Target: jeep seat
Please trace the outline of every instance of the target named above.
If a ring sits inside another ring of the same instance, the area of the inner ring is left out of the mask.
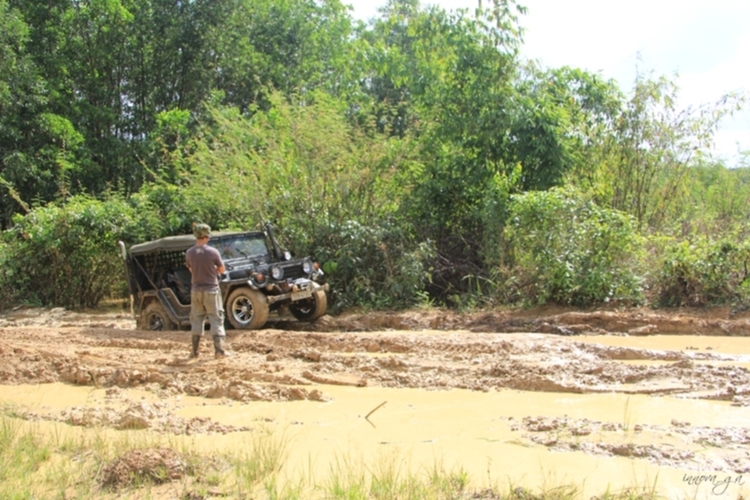
[[[174,270],[168,274],[169,278],[168,282],[170,287],[174,290],[175,294],[182,304],[189,304],[191,300],[190,296],[191,292],[191,272],[186,268],[180,268],[175,270]]]

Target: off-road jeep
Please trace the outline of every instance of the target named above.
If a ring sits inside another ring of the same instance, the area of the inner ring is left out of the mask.
[[[309,258],[292,259],[288,252],[282,252],[274,236],[271,224],[266,222],[264,231],[212,233],[208,244],[220,252],[226,271],[220,278],[220,290],[223,298],[228,326],[238,329],[258,329],[264,326],[272,312],[285,308],[299,321],[313,321],[326,313],[328,285],[319,283],[323,274],[316,262]],[[128,251],[123,243],[119,242],[138,328],[150,330],[184,329],[189,327],[191,274],[185,264],[185,251],[196,243],[193,234],[167,237],[133,246]]]

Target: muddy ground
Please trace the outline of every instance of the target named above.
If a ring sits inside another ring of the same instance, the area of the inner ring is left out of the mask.
[[[311,325],[278,319],[262,331],[228,331],[232,357],[214,360],[209,339],[204,339],[200,358],[188,360],[189,332],[139,332],[127,311],[76,313],[63,310],[19,309],[0,315],[0,385],[63,383],[107,388],[107,396],[122,403],[118,408],[69,408],[56,414],[26,413],[28,419],[53,419],[81,426],[103,425],[115,428],[141,428],[176,434],[244,431],[204,419],[185,420],[173,415],[170,398],[182,394],[235,401],[327,401],[327,385],[375,386],[435,390],[458,388],[484,392],[502,389],[572,393],[613,392],[727,401],[732,406],[750,406],[750,370],[746,369],[748,355],[729,355],[685,345],[681,350],[653,350],[630,347],[614,347],[576,340],[579,335],[645,336],[650,335],[750,336],[750,314],[734,314],[726,308],[708,311],[610,310],[580,311],[545,309],[462,314],[439,310],[325,316]],[[634,433],[678,435],[686,444],[685,448],[659,449],[646,439],[623,446],[585,440],[588,435],[622,431],[621,424],[532,415],[511,424],[523,439],[557,450],[575,450],[593,454],[642,458],[663,465],[698,469],[710,467],[750,474],[750,429],[746,427],[713,428],[693,426],[686,420],[674,420],[670,427],[636,426]],[[148,389],[163,398],[162,404],[127,399],[129,388]],[[710,458],[695,452],[695,444],[713,448]]]

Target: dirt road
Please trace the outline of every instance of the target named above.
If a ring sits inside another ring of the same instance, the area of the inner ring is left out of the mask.
[[[183,395],[239,401],[327,401],[327,386],[342,386],[490,391],[505,389],[583,394],[606,393],[641,394],[720,401],[736,407],[750,406],[750,353],[742,342],[733,351],[714,348],[724,338],[747,340],[750,335],[750,315],[733,315],[727,310],[701,311],[569,311],[554,309],[461,314],[438,310],[327,316],[310,325],[280,320],[261,331],[228,331],[231,358],[214,360],[208,338],[203,341],[201,357],[188,361],[189,332],[140,332],[127,312],[75,313],[62,310],[21,309],[0,316],[0,385],[63,383],[108,388],[108,394],[117,395],[134,388],[150,390],[166,399]],[[688,417],[673,419],[671,426],[635,425],[636,433],[679,435],[686,446],[667,449],[634,440],[626,446],[585,439],[588,435],[622,431],[622,424],[530,414],[510,424],[525,440],[557,450],[574,450],[592,454],[635,457],[663,465],[691,468],[713,467],[739,474],[750,473],[750,428],[746,426],[711,427],[691,425]],[[166,402],[164,408],[134,404],[118,413],[76,409],[37,418],[53,418],[78,425],[108,425],[119,428],[147,427],[174,433],[239,431],[205,419],[187,422],[170,415]],[[637,339],[677,338],[674,348],[660,349],[638,346]],[[697,445],[712,448],[709,455],[695,450]]]

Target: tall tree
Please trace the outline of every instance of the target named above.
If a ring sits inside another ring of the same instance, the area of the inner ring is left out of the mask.
[[[410,0],[394,0],[381,12],[381,17],[364,36],[368,44],[364,58],[371,74],[363,80],[364,89],[372,96],[374,103],[370,111],[377,127],[397,135],[413,134],[423,145],[423,166],[413,178],[414,192],[404,207],[406,216],[416,224],[419,233],[437,242],[439,255],[436,282],[442,288],[461,287],[464,275],[477,272],[481,264],[480,250],[484,231],[481,210],[494,176],[511,172],[514,166],[506,162],[506,144],[511,123],[508,104],[513,101],[520,33],[517,16],[524,11],[510,0],[495,2],[490,9],[448,13],[438,8],[421,9],[418,3]]]
[[[602,178],[606,184],[598,189],[605,204],[633,215],[641,227],[658,229],[667,222],[682,198],[686,171],[712,146],[714,133],[721,119],[741,105],[741,96],[730,94],[723,97],[716,103],[705,104],[697,108],[680,109],[677,104],[678,87],[676,83],[665,78],[647,79],[639,75],[636,80],[631,98],[626,102],[617,117],[613,132],[605,145],[605,157],[601,166],[606,172]]]
[[[72,168],[83,154],[80,149],[81,137],[69,120],[48,110],[48,86],[27,50],[31,33],[20,12],[4,0],[0,0],[0,227],[7,227],[14,213],[26,211],[36,204],[45,202],[68,192]]]

